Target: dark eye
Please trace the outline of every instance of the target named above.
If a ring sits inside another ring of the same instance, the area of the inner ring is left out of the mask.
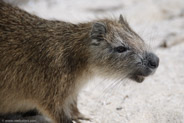
[[[124,52],[128,50],[128,48],[123,46],[119,46],[115,48],[115,52],[116,50],[119,54],[120,53]]]

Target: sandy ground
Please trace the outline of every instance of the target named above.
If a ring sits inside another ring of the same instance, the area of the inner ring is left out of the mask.
[[[97,18],[106,17],[117,18],[121,12],[127,19],[132,26],[143,38],[157,54],[160,58],[160,65],[156,73],[152,76],[146,79],[143,83],[139,84],[132,81],[126,80],[119,83],[115,81],[100,77],[97,77],[90,81],[89,85],[81,91],[79,99],[79,108],[84,114],[92,119],[92,123],[184,123],[184,0],[47,0],[32,0],[28,1],[20,0],[8,0],[12,3],[17,5],[27,11],[35,14],[41,17],[49,19],[56,19],[74,22],[74,23],[88,21]],[[91,123],[83,121],[83,123]]]

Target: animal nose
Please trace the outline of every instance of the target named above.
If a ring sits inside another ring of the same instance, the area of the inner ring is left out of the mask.
[[[159,65],[159,59],[155,54],[151,53],[150,52],[147,56],[148,63],[148,67],[152,69],[156,69]]]

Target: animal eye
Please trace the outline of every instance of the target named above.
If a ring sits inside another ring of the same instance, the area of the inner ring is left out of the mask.
[[[119,54],[120,53],[124,52],[128,50],[129,49],[123,46],[119,46],[115,48],[115,52],[116,50]]]

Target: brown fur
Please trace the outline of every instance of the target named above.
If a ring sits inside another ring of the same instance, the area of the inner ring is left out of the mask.
[[[97,22],[102,22],[106,27],[107,35],[100,34],[94,35],[99,44],[101,38],[107,41],[102,47],[104,47],[108,44],[117,45],[116,40],[116,33],[122,38],[124,38],[126,44],[130,46],[134,52],[144,54],[145,49],[145,45],[141,38],[134,32],[124,20],[119,21],[106,19],[80,24],[75,24],[59,21],[50,21],[42,19],[5,3],[0,0],[0,114],[12,113],[20,111],[23,112],[36,108],[43,114],[51,118],[55,123],[72,123],[71,119],[77,120],[81,115],[78,110],[76,104],[78,92],[86,82],[88,78],[94,74],[94,71],[104,74],[115,74],[128,76],[133,70],[129,68],[124,68],[129,61],[134,62],[136,61],[134,57],[123,58],[117,61],[118,55],[100,55],[100,52],[108,53],[108,50],[97,50],[91,44],[93,36],[89,36],[93,33],[92,30],[93,24]],[[135,39],[136,36],[136,42],[130,42],[130,40]],[[96,70],[99,66],[104,68]],[[131,63],[130,67],[134,67]],[[112,72],[107,72],[109,70]]]

